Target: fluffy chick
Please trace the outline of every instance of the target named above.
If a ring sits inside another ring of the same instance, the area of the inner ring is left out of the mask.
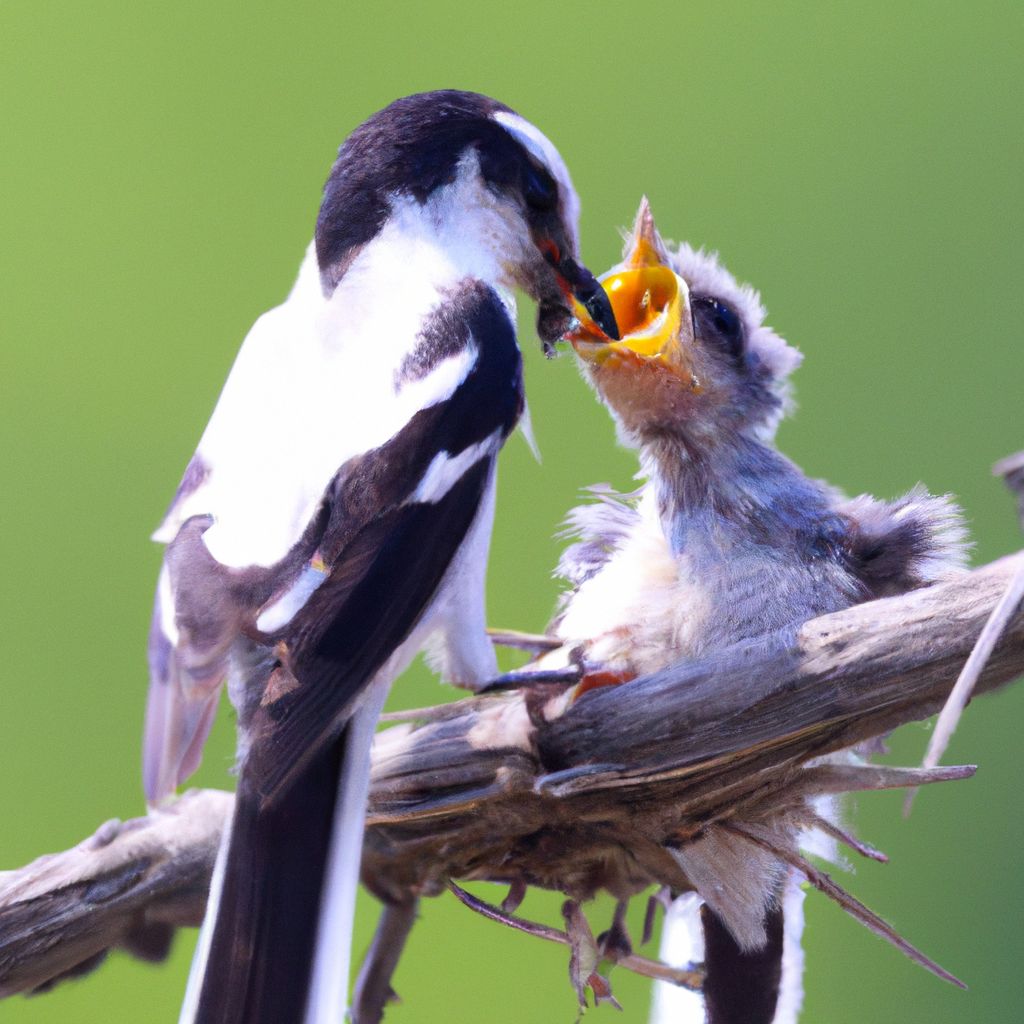
[[[931,584],[963,568],[966,533],[959,510],[949,498],[932,496],[919,487],[888,503],[865,495],[850,500],[823,482],[811,479],[774,447],[776,428],[790,406],[789,377],[802,357],[767,325],[758,293],[736,281],[714,255],[683,244],[670,251],[662,241],[644,200],[620,263],[601,278],[615,310],[622,340],[609,339],[581,313],[581,328],[571,337],[586,376],[615,420],[620,442],[639,451],[642,485],[631,495],[594,488],[595,500],[569,513],[568,524],[576,538],[557,570],[571,585],[549,630],[563,643],[537,665],[549,669],[572,660],[585,670],[578,691],[619,682],[783,629],[853,604]],[[708,1022],[758,1024],[774,1019],[782,942],[782,865],[706,838],[674,852],[703,899],[708,978],[705,992]]]

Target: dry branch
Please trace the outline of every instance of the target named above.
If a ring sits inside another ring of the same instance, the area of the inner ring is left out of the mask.
[[[977,641],[939,715],[923,761],[923,767],[934,767],[940,762],[957,727],[959,720],[973,693],[979,675],[1003,631],[1024,598],[1024,563],[1010,578],[1006,589],[985,624]],[[997,475],[1003,476],[1008,487],[1017,497],[1022,527],[1024,527],[1024,452],[1020,452],[995,464],[992,471]],[[912,789],[907,792],[904,804],[904,815],[908,817],[917,791]]]
[[[363,879],[380,898],[404,906],[442,891],[451,879],[483,879],[558,889],[578,901],[605,887],[622,899],[653,883],[683,889],[689,883],[665,846],[697,835],[712,822],[764,820],[799,806],[807,793],[913,785],[965,774],[955,769],[926,771],[816,762],[819,758],[933,714],[942,704],[990,613],[1024,558],[1017,554],[949,583],[814,619],[795,632],[782,633],[618,687],[595,690],[571,704],[564,684],[555,683],[467,699],[421,713],[417,722],[392,727],[377,737]],[[109,823],[77,847],[0,876],[0,996],[30,990],[91,967],[114,945],[154,959],[164,952],[174,926],[199,923],[218,838],[231,805],[227,793],[188,793],[169,811],[125,824]],[[994,689],[1024,672],[1024,612],[1018,607],[978,681],[977,693]]]

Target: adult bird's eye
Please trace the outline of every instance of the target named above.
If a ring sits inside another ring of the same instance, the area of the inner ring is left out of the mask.
[[[523,170],[523,179],[522,183],[524,199],[528,206],[535,210],[542,211],[547,211],[555,208],[558,200],[558,192],[557,185],[553,178],[543,167],[530,163],[525,163]]]
[[[730,358],[737,361],[742,357],[745,342],[743,324],[739,315],[730,305],[710,296],[694,298],[692,305],[696,334],[703,339],[719,345]]]

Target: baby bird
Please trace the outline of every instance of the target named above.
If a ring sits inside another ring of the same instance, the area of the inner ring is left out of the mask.
[[[580,309],[580,327],[570,338],[587,377],[615,420],[620,442],[638,450],[643,482],[636,494],[622,496],[600,488],[594,501],[569,513],[568,524],[578,538],[563,555],[557,572],[572,584],[549,631],[562,643],[535,666],[554,669],[571,661],[583,669],[576,699],[593,687],[618,683],[776,631],[854,604],[928,585],[963,567],[966,536],[959,511],[948,497],[935,497],[918,488],[890,503],[866,495],[847,500],[832,487],[808,477],[774,447],[775,431],[789,404],[789,377],[802,357],[769,327],[757,293],[737,283],[714,255],[682,245],[671,251],[662,243],[645,199],[626,244],[623,261],[600,279],[611,299],[622,340],[611,340]],[[781,900],[785,872],[778,864],[748,864],[737,851],[702,849],[699,842],[678,849],[677,858],[702,898],[706,961],[705,1011],[710,1024],[768,1024],[776,1013],[783,931]]]

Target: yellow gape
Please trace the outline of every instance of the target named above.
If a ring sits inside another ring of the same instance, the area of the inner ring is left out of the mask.
[[[660,364],[685,380],[695,389],[700,387],[692,376],[687,351],[692,342],[693,332],[687,283],[669,266],[669,257],[659,236],[645,199],[641,204],[624,260],[597,279],[609,297],[622,339],[615,342],[604,333],[581,304],[574,303],[574,312],[579,321],[578,327],[566,335],[579,356],[590,364],[601,367],[636,361]]]

